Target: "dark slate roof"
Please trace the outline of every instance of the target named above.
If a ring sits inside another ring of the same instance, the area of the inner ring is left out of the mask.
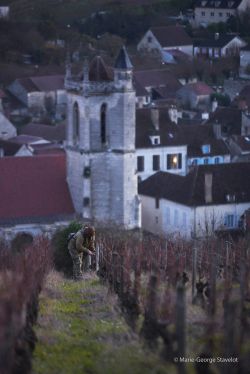
[[[222,132],[227,134],[228,135],[240,135],[241,131],[241,127],[242,117],[241,110],[231,107],[218,107],[214,113],[211,113],[210,117],[207,123],[212,124],[216,123],[221,124],[222,128]]]
[[[133,67],[127,52],[125,46],[123,46],[120,50],[115,62],[114,67],[116,69],[127,69],[129,70],[133,68]]]
[[[197,0],[195,3],[194,7],[209,8],[228,9],[237,9],[240,4],[243,1],[241,0],[232,0],[231,3],[232,3],[230,7],[229,5],[230,1],[226,0],[207,0],[205,1],[201,0]]]
[[[64,88],[64,75],[52,75],[50,76],[39,76],[24,78],[17,79],[17,82],[23,86],[26,90],[28,92],[38,92],[36,91],[45,92],[59,90],[63,90]]]
[[[209,205],[229,204],[225,195],[234,194],[237,202],[250,202],[250,179],[245,176],[250,174],[250,163],[234,163],[230,164],[225,164],[197,166],[192,169],[189,174],[185,176],[181,176],[165,172],[158,172],[139,184],[138,187],[139,194],[152,197],[165,199],[189,206],[201,206],[206,205],[204,193],[205,189],[205,174],[207,173],[212,174],[213,179],[212,186],[212,201]]]
[[[66,156],[62,154],[60,155],[53,155],[26,157],[8,157],[0,159],[0,193],[1,197],[0,212],[0,221],[15,219],[19,219],[27,217],[45,217],[61,215],[73,214],[74,210],[66,180]]]
[[[222,139],[216,139],[214,135],[213,128],[211,125],[189,125],[181,127],[181,133],[183,137],[186,141],[187,146],[187,154],[189,158],[198,157],[207,157],[223,155],[229,155],[230,153],[228,148],[225,143]],[[202,145],[210,145],[210,152],[205,154],[202,151]]]
[[[31,123],[27,125],[22,127],[20,131],[20,134],[40,137],[49,141],[56,142],[62,142],[66,137],[66,124],[64,123],[52,126],[52,125],[37,124]]]
[[[144,87],[160,87],[166,86],[169,90],[176,91],[182,86],[178,79],[174,76],[172,72],[167,69],[155,69],[151,70],[139,70],[134,72],[134,76],[137,81]]]
[[[99,81],[111,81],[109,73],[104,61],[101,56],[96,56],[91,62],[89,68],[89,80],[98,82]]]
[[[151,31],[154,35],[161,45],[163,47],[173,47],[178,46],[193,45],[193,42],[190,36],[188,35],[183,26],[174,26],[170,25],[172,26],[156,27],[151,27],[150,29]]]
[[[207,38],[197,39],[194,40],[194,47],[213,47],[222,48],[228,44],[230,42],[236,37],[238,36],[234,35],[224,34],[219,34],[218,38],[217,38],[213,35]]]
[[[150,136],[156,135],[160,135],[160,146],[168,146],[185,145],[186,143],[185,139],[181,135],[180,128],[175,124],[171,122],[167,113],[166,109],[159,109],[159,131],[156,131],[151,118],[151,109],[147,108],[141,109],[136,109],[136,148],[149,148],[154,147],[151,142]]]

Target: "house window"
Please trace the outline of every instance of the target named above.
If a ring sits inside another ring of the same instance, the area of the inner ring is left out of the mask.
[[[104,144],[106,143],[106,116],[107,106],[104,102],[104,104],[102,104],[100,112],[100,116],[101,132],[101,143]]]
[[[165,216],[166,224],[170,224],[171,222],[170,208],[168,207],[166,207],[165,214]]]
[[[203,16],[205,16],[205,12],[203,10],[201,13],[201,16],[205,17]]]
[[[231,14],[230,12],[227,12],[226,15],[228,18],[232,15]]]
[[[149,36],[147,38],[148,43],[151,43],[152,42],[152,38],[153,37]]]
[[[182,154],[180,153],[178,154],[168,154],[167,157],[167,170],[176,169],[181,169],[182,167]]]
[[[209,159],[207,158],[204,159],[204,163],[205,165],[209,164]]]
[[[138,156],[137,159],[137,171],[139,172],[143,172],[144,170],[144,156]]]
[[[185,212],[183,212],[182,217],[182,222],[183,228],[186,228],[187,226],[187,213]]]
[[[160,203],[159,198],[155,198],[155,209],[159,209]]]
[[[210,13],[211,17],[214,17],[214,12],[212,12]]]
[[[159,221],[158,216],[155,216],[155,222],[157,225]]]
[[[204,145],[202,145],[202,152],[203,154],[207,154],[210,153],[210,145],[208,144]]]
[[[158,155],[153,155],[153,170],[156,171],[160,170],[160,156]]]
[[[219,157],[215,157],[215,161],[214,159],[215,163],[215,164],[219,164],[220,162],[220,158]]]
[[[223,16],[222,12],[219,12],[219,17],[222,17]]]
[[[179,212],[176,210],[174,210],[174,225],[177,227],[179,223]]]
[[[193,165],[197,165],[198,164],[198,160],[197,159],[193,159],[191,163]]]
[[[232,214],[226,214],[225,216],[224,225],[228,228],[233,228],[235,225],[235,216]]]

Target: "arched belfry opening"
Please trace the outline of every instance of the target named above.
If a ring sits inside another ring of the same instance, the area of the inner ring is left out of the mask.
[[[100,130],[101,140],[101,144],[106,144],[107,140],[107,125],[106,121],[107,113],[107,104],[105,103],[103,103],[101,107],[100,114]]]
[[[77,102],[75,102],[73,108],[73,141],[75,145],[79,140],[79,130],[80,122],[79,107]]]

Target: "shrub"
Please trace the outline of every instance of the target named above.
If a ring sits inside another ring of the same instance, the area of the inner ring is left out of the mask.
[[[56,270],[61,271],[65,273],[65,275],[71,276],[72,274],[72,261],[69,253],[67,247],[67,242],[68,236],[71,232],[75,232],[79,230],[81,228],[81,224],[77,222],[72,222],[65,228],[61,230],[58,230],[54,235],[52,239],[53,256],[54,264]]]
[[[23,251],[33,243],[33,236],[30,234],[25,232],[21,232],[17,234],[11,242],[11,249],[13,252],[14,253],[20,253]]]

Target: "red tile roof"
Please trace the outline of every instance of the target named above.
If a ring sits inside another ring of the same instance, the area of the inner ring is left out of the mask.
[[[66,181],[66,160],[65,155],[52,155],[28,157],[8,157],[0,159],[0,194],[1,198],[0,211],[0,221],[23,218],[32,218],[68,215],[74,214],[74,210],[68,187]]]

